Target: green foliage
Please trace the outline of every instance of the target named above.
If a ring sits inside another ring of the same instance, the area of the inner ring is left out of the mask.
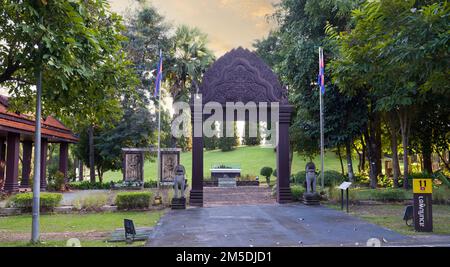
[[[260,145],[261,143],[261,139],[260,126],[258,122],[255,126],[256,130],[256,137],[251,137],[250,134],[250,123],[245,123],[244,129],[243,144],[243,145],[252,146]]]
[[[450,202],[450,188],[445,186],[441,186],[433,188],[433,192],[432,197],[433,199],[433,203],[440,204],[449,204]]]
[[[100,193],[96,194],[92,194],[84,196],[81,196],[74,200],[72,204],[75,208],[79,210],[92,211],[100,211],[103,206],[108,204],[108,200],[109,198],[108,194]]]
[[[8,201],[8,206],[10,207],[19,208],[24,211],[28,212],[32,210],[33,200],[33,195],[32,191],[27,193],[23,193],[17,194],[11,197]],[[62,199],[62,194],[56,193],[49,193],[41,192],[40,195],[40,208],[45,211],[50,211],[59,205]]]
[[[306,180],[306,171],[300,171],[295,174],[291,176],[291,182],[298,185],[304,185]]]
[[[292,196],[294,200],[298,200],[302,197],[304,192],[306,191],[304,187],[299,185],[292,185],[290,186],[291,190]]]
[[[102,190],[100,189],[106,190],[111,188],[111,184],[110,183],[96,182],[93,183],[89,181],[83,181],[79,182],[72,182],[68,185],[70,189],[75,190]]]
[[[342,175],[340,172],[332,170],[326,170],[328,171],[324,171],[324,186],[333,186],[338,185],[345,181],[346,181],[347,177]],[[320,185],[321,182],[320,173],[319,173],[316,178],[317,180],[316,184],[319,185]]]
[[[341,193],[342,195],[341,189],[340,189],[336,186],[332,186],[328,188],[327,192],[327,196],[328,200],[336,202],[340,202],[341,200]],[[355,190],[351,188],[349,190],[349,201],[355,201],[357,198],[357,194]],[[344,195],[344,200],[346,197],[346,195]]]
[[[150,204],[151,200],[153,194],[150,192],[120,192],[122,193],[118,193],[115,200],[115,204],[117,205],[118,209],[124,210],[148,208]]]
[[[235,147],[239,145],[239,139],[237,135],[237,129],[236,122],[232,122],[233,124],[233,132],[234,132],[232,137],[228,137],[224,135],[226,135],[227,124],[231,122],[229,122],[223,121],[221,126],[222,134],[224,134],[220,137],[219,142],[219,148],[224,152],[230,151],[235,149]]]
[[[65,186],[66,180],[63,173],[59,171],[58,171],[52,176],[54,177],[49,177],[47,187],[50,191],[58,191],[65,190]]]
[[[409,198],[405,190],[403,189],[385,188],[387,189],[375,189],[371,190],[369,195],[369,199],[373,200],[382,201],[401,201]]]
[[[170,58],[167,66],[169,66],[167,70],[166,79],[168,81],[171,95],[175,101],[186,100],[190,97],[189,93],[196,91],[198,84],[201,79],[202,75],[207,68],[214,60],[214,55],[207,47],[208,40],[207,35],[203,33],[197,28],[192,28],[185,25],[181,25],[175,30],[175,34],[171,42]]]
[[[271,174],[272,176],[273,170],[271,167],[266,167],[268,166],[264,167],[260,170],[260,175],[264,176],[265,177],[269,177],[270,179]]]
[[[274,171],[273,170],[271,167],[266,167],[268,166],[264,167],[260,170],[260,175],[264,176],[266,178],[266,182],[269,187],[270,185],[270,178]]]

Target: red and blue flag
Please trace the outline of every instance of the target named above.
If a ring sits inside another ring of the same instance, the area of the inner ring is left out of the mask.
[[[155,84],[155,88],[154,95],[155,97],[159,95],[160,91],[160,87],[162,78],[162,52],[160,49],[159,62],[157,68],[157,74]]]
[[[323,49],[321,48],[319,48],[319,68],[318,83],[319,87],[320,85],[321,94],[324,95],[325,93],[325,85],[324,70],[324,66]]]

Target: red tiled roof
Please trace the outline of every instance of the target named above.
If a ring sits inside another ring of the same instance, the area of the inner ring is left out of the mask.
[[[28,133],[31,135],[35,133],[35,123],[34,116],[31,115],[15,113],[7,110],[8,104],[8,97],[0,95],[0,129],[16,131]],[[42,131],[42,135],[45,137],[59,140],[69,142],[77,142],[80,140],[75,136],[71,130],[64,125],[58,120],[50,116],[48,116],[45,120],[41,120]]]

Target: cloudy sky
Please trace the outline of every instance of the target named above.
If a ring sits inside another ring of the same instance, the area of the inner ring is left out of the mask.
[[[218,56],[222,55],[233,48],[241,46],[251,49],[254,41],[266,36],[274,26],[273,22],[267,21],[267,15],[273,13],[273,4],[280,0],[147,0],[147,2],[155,6],[168,22],[174,25],[185,24],[197,27],[209,35],[209,48]],[[109,0],[113,10],[123,15],[138,6],[135,0]]]

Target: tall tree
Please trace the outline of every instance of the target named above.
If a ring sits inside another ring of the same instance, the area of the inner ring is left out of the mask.
[[[408,188],[408,159],[411,125],[419,105],[424,101],[424,92],[429,91],[448,92],[448,78],[446,65],[448,61],[448,38],[445,33],[448,27],[446,18],[449,12],[449,6],[447,2],[442,2],[425,5],[420,1],[397,1],[371,1],[364,4],[361,8],[354,11],[353,16],[354,28],[349,32],[341,32],[339,38],[341,58],[336,61],[334,72],[336,79],[344,90],[351,91],[365,90],[371,97],[371,109],[376,113],[393,111],[397,117],[402,138],[404,173],[404,187]]]

